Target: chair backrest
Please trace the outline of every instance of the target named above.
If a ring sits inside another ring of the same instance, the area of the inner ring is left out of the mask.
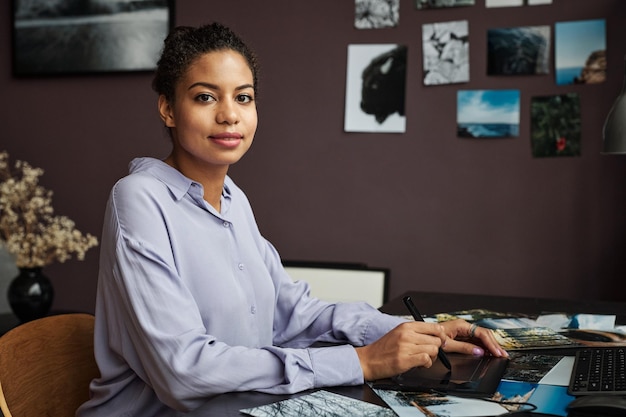
[[[314,262],[306,261],[295,261],[285,260],[282,265],[294,281],[302,280],[309,283],[311,290],[311,295],[326,301],[335,302],[345,302],[364,301],[377,308],[381,307],[388,300],[388,285],[390,270],[385,268],[375,268],[359,263]]]
[[[94,357],[93,343],[94,325],[94,316],[81,313],[73,313],[50,316],[25,323],[11,330],[0,338],[0,407],[5,417],[67,417],[74,416],[76,409],[89,398],[89,384],[92,379],[98,377],[99,373]]]

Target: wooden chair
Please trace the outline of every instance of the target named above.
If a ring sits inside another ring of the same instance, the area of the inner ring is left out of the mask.
[[[94,357],[93,343],[94,325],[94,316],[80,313],[50,316],[25,323],[11,330],[0,338],[0,408],[5,417],[73,417],[78,407],[89,398],[89,384],[92,379],[98,377],[99,373]]]

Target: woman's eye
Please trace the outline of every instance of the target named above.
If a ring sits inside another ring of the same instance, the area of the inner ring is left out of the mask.
[[[208,102],[214,99],[213,98],[210,94],[200,94],[197,96],[197,100],[203,102]]]
[[[240,94],[242,95],[238,95],[236,99],[238,103],[248,103],[253,101],[253,97],[247,94]]]

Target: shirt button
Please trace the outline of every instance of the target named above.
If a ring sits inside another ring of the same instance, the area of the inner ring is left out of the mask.
[[[256,308],[255,306],[251,306],[250,310],[251,312],[251,314],[256,314]]]
[[[223,225],[226,229],[227,228],[230,226],[230,223],[225,221],[224,220]]]
[[[243,263],[239,263],[238,266],[239,270],[244,270],[244,265]]]

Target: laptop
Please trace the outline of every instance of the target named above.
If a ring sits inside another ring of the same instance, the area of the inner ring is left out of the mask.
[[[489,397],[495,393],[509,363],[509,359],[487,356],[481,357],[452,353],[447,353],[448,358],[452,366],[451,372],[439,361],[435,362],[431,368],[414,368],[406,372],[391,378],[374,381],[371,387],[380,389],[420,392],[437,392],[460,396],[478,398]]]

